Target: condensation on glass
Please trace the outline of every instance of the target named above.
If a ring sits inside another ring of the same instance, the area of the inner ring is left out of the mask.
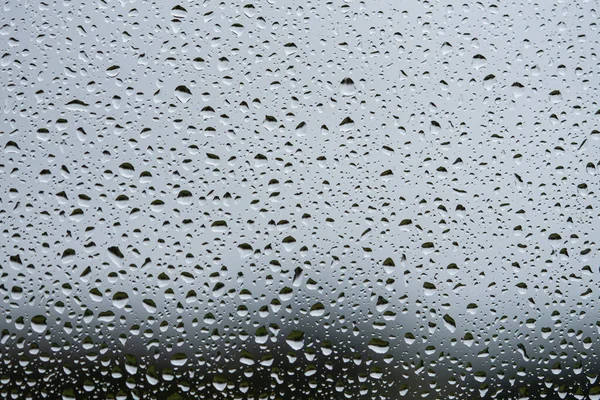
[[[600,115],[597,1],[589,1],[343,1],[47,1],[3,1],[0,18],[0,399],[343,399],[600,398],[598,252],[599,215]]]

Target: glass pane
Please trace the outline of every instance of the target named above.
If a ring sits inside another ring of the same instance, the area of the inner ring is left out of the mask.
[[[598,169],[600,165],[598,22],[596,1],[485,2],[419,1],[165,1],[121,0],[36,2],[5,0],[0,13],[0,146],[0,312],[0,398],[13,399],[360,399],[600,398],[598,279]]]

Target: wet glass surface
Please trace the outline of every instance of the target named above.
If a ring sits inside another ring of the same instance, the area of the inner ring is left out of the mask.
[[[0,11],[0,299],[0,398],[13,399],[471,399],[600,398],[598,341],[600,334],[598,274],[600,122],[597,1],[518,2],[384,1],[165,1],[23,2],[7,0]]]

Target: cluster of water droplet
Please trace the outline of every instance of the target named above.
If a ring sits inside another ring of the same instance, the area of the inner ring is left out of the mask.
[[[454,3],[450,1],[421,1],[408,4],[386,1],[307,2],[302,4],[273,0],[254,2],[107,0],[79,3],[66,0],[34,3],[6,0],[0,14],[0,98],[3,102],[0,123],[0,311],[0,398],[62,399],[219,398],[496,398],[567,397],[600,399],[598,348],[598,169],[600,158],[597,4],[592,1]]]

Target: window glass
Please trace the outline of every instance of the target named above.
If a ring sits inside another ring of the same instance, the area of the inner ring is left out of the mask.
[[[0,399],[471,399],[600,398],[598,253],[600,137],[597,1],[316,1],[251,0],[237,1],[56,0],[39,2],[4,0],[0,14]]]

